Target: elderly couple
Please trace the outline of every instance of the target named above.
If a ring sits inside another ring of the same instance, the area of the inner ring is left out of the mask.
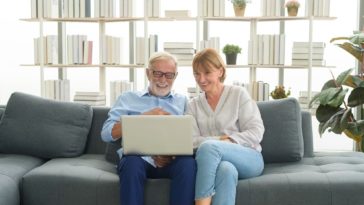
[[[203,92],[188,103],[185,96],[177,94],[171,92],[172,85],[177,76],[177,63],[175,57],[165,52],[156,53],[150,58],[148,68],[146,72],[149,82],[149,90],[142,92],[127,92],[122,94],[111,109],[102,129],[102,139],[107,142],[114,141],[122,137],[122,123],[118,121],[120,115],[148,114],[155,115],[173,114],[178,115],[186,114],[194,116],[194,146],[197,150],[195,159],[191,156],[180,156],[176,157],[166,156],[122,156],[117,167],[118,174],[120,179],[120,204],[125,205],[144,205],[144,185],[147,178],[171,178],[170,205],[212,204],[217,205],[235,205],[236,188],[238,180],[257,176],[262,173],[264,166],[260,143],[264,132],[264,128],[260,113],[256,104],[243,87],[224,85],[226,70],[224,63],[220,55],[213,49],[204,49],[196,54],[192,64],[194,78]]]

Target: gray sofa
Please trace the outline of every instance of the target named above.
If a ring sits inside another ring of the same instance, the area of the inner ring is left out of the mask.
[[[115,168],[113,152],[115,144],[106,144],[100,140],[100,129],[107,116],[108,108],[104,107],[91,107],[84,105],[47,100],[21,93],[14,93],[10,98],[6,106],[0,107],[0,205],[119,205],[119,181]],[[292,98],[258,103],[266,129],[262,144],[265,163],[264,173],[259,177],[239,181],[237,189],[237,205],[364,205],[364,154],[355,152],[325,153],[313,153],[313,147],[311,121],[310,113],[300,111],[297,101]],[[169,179],[149,179],[146,186],[146,205],[168,205]]]

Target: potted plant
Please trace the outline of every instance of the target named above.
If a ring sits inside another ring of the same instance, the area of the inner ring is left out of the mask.
[[[244,16],[246,5],[246,3],[249,1],[247,0],[228,0],[233,4],[235,16]]]
[[[363,140],[364,136],[364,119],[357,119],[351,110],[356,107],[362,108],[364,104],[364,75],[363,64],[360,72],[356,75],[351,74],[354,68],[349,69],[341,73],[339,76],[328,81],[323,86],[321,92],[314,96],[309,105],[311,106],[313,102],[319,102],[319,106],[316,111],[316,119],[320,122],[319,129],[320,137],[327,129],[337,134],[343,133],[347,136],[353,139],[356,143],[356,147],[358,151],[364,151],[364,144]],[[338,40],[345,40],[345,43],[335,44],[347,51],[362,63],[363,61],[363,53],[364,33],[358,33],[351,37],[343,37],[333,38],[331,42]]]
[[[288,0],[285,5],[285,6],[287,9],[288,16],[297,16],[298,10],[298,9],[300,6],[300,4],[298,0]]]
[[[241,54],[241,47],[237,46],[239,45],[230,44],[226,44],[223,48],[223,53],[225,54],[226,58],[226,63],[229,65],[235,65],[236,63],[237,56],[240,52]]]
[[[273,99],[278,99],[287,98],[291,93],[289,88],[288,91],[286,91],[284,86],[280,85],[276,86],[275,88],[270,94]]]

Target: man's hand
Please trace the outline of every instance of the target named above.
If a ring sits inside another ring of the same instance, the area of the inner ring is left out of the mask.
[[[170,163],[175,159],[175,156],[152,156],[152,158],[154,161],[157,167],[161,168],[162,167],[166,166]]]
[[[142,113],[142,115],[170,115],[170,113],[166,111],[161,108],[157,107],[158,108],[155,108],[149,111]]]
[[[114,139],[118,139],[122,137],[121,124],[120,122],[116,122],[113,127],[112,130],[111,134]]]

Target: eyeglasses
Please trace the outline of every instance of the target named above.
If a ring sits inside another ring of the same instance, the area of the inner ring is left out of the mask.
[[[170,72],[164,72],[151,70],[152,72],[153,77],[158,78],[162,78],[164,75],[166,79],[174,79],[176,75],[176,73]]]

